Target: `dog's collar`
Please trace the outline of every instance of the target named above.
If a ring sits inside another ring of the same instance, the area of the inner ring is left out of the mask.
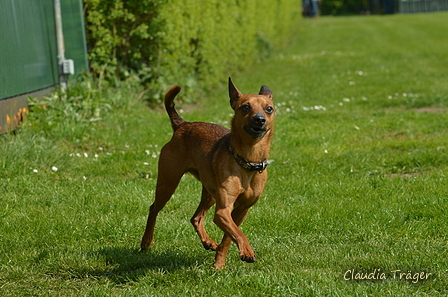
[[[237,154],[231,145],[229,145],[229,150],[230,152],[233,156],[238,164],[245,169],[251,171],[257,171],[261,173],[265,170],[268,164],[269,164],[267,160],[262,161],[264,162],[257,163],[253,163],[248,161],[244,158]]]

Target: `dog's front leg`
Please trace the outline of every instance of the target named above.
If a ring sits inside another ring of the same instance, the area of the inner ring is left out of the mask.
[[[255,255],[253,250],[251,247],[247,238],[239,228],[239,227],[247,215],[249,208],[242,205],[231,211],[231,207],[220,208],[217,204],[217,209],[215,213],[214,221],[225,233],[221,244],[218,246],[216,254],[214,267],[218,269],[224,268],[227,252],[232,240],[236,243],[240,251],[240,259],[249,263],[255,262]]]
[[[200,238],[203,245],[207,250],[212,249],[210,250],[216,251],[218,244],[210,238],[205,230],[204,226],[205,216],[207,212],[210,208],[212,206],[216,203],[215,199],[210,194],[204,186],[203,187],[202,192],[202,196],[201,201],[195,213],[191,219],[191,222]]]

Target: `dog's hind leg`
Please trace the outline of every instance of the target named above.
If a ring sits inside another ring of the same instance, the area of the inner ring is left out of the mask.
[[[202,194],[201,201],[194,215],[190,220],[201,240],[203,245],[207,250],[211,249],[211,250],[215,251],[218,245],[218,244],[209,237],[205,230],[204,225],[205,217],[207,212],[210,208],[212,206],[216,203],[215,199],[213,198],[204,186],[203,186],[202,190]]]
[[[183,167],[181,162],[177,162],[178,166],[165,166],[166,160],[175,159],[168,149],[164,155],[165,146],[162,150],[159,161],[158,176],[155,197],[154,203],[150,207],[150,209],[146,227],[141,243],[141,250],[144,251],[148,250],[152,246],[154,235],[153,237],[157,215],[163,208],[170,199],[177,187],[184,173]]]

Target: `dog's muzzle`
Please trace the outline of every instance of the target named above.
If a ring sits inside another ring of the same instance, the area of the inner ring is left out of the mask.
[[[255,138],[259,138],[264,136],[269,129],[266,129],[266,118],[259,112],[253,116],[250,120],[244,127],[244,131],[252,137]]]

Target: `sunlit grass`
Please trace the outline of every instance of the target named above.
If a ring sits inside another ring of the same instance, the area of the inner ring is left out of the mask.
[[[151,109],[143,102],[134,103],[136,95],[125,87],[99,94],[93,89],[77,90],[75,96],[89,96],[88,104],[73,112],[73,101],[53,101],[55,109],[36,107],[27,124],[14,135],[1,135],[0,143],[0,295],[68,295],[197,296],[201,295],[238,296],[440,296],[448,294],[447,219],[448,111],[446,13],[435,14],[334,18],[301,21],[290,48],[276,52],[264,63],[251,66],[246,72],[231,77],[242,93],[255,93],[263,83],[273,90],[277,113],[268,184],[259,203],[253,207],[242,227],[258,256],[254,265],[241,262],[234,244],[230,250],[227,269],[216,273],[212,268],[214,253],[204,250],[189,221],[199,201],[201,185],[190,176],[185,176],[174,196],[160,215],[156,228],[154,248],[146,255],[138,252],[149,206],[153,199],[160,148],[170,139],[171,129],[167,116],[161,108]],[[192,121],[207,121],[228,125],[231,113],[225,86],[219,86],[205,98],[200,98],[195,106],[177,106],[184,109],[183,118]],[[376,269],[387,273],[387,280],[344,280],[346,271],[372,272]],[[433,273],[428,281],[397,280],[391,274],[394,270]],[[223,235],[208,216],[205,227],[216,241]],[[74,114],[63,117],[67,105]],[[101,120],[95,117],[95,108],[100,108]]]

